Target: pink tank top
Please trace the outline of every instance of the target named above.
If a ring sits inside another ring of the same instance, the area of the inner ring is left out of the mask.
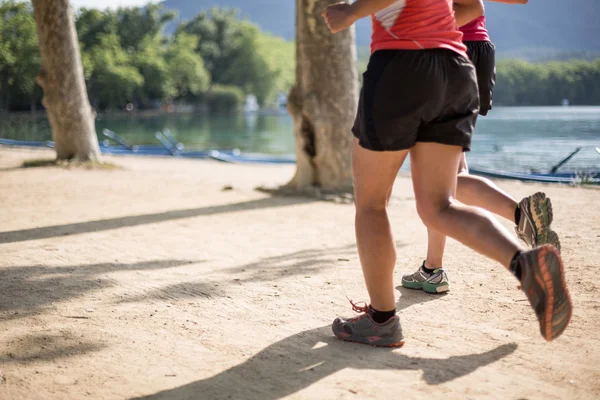
[[[485,16],[481,16],[466,24],[459,29],[463,34],[463,41],[491,41],[486,28],[486,21]]]
[[[388,49],[397,49],[414,50],[439,48],[451,50],[466,57],[466,49],[461,39],[462,35],[459,31],[453,15],[452,0],[397,0],[388,7],[372,15],[372,22],[373,26],[371,48],[372,52]]]

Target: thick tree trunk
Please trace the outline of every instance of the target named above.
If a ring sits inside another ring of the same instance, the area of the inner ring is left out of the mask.
[[[58,159],[73,159],[98,161],[100,153],[94,123],[94,115],[91,108],[86,90],[78,41],[72,11],[68,0],[32,0],[39,39],[42,71],[36,79],[44,92],[42,103],[46,108]]]
[[[296,44],[297,59],[296,82],[290,93],[288,101],[288,109],[294,121],[297,165],[296,174],[287,187],[298,190],[302,190],[314,186],[333,191],[349,189],[352,185],[351,170],[351,150],[352,138],[351,129],[355,114],[358,100],[358,80],[356,66],[356,53],[354,28],[332,35],[320,15],[321,10],[327,6],[339,2],[339,0],[296,0],[297,9],[296,20]]]

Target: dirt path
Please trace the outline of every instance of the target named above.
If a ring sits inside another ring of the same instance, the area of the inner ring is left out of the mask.
[[[446,259],[453,290],[446,296],[429,296],[419,292],[398,290],[398,304],[407,342],[403,349],[384,350],[339,342],[332,337],[329,326],[335,316],[353,314],[344,296],[357,300],[366,298],[354,243],[352,206],[290,198],[271,198],[252,189],[258,185],[284,183],[293,173],[292,167],[244,166],[190,160],[113,158],[123,171],[86,171],[51,168],[15,169],[23,160],[52,155],[51,151],[0,150],[0,369],[5,382],[0,383],[0,399],[278,399],[400,398],[407,399],[595,399],[600,397],[600,284],[596,277],[600,264],[600,190],[502,182],[502,186],[517,197],[542,189],[552,197],[575,309],[572,325],[556,343],[546,344],[539,334],[535,317],[514,279],[502,269],[455,242],[449,242]],[[397,283],[402,273],[413,270],[424,259],[426,233],[416,214],[410,180],[398,178],[391,212],[399,253]]]

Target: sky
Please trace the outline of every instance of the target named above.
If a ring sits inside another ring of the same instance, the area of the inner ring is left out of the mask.
[[[150,1],[146,0],[71,0],[72,6],[76,8],[82,7],[89,8],[98,8],[102,9],[109,8],[116,8],[120,6],[138,6],[147,4]],[[156,2],[155,0],[151,2]]]

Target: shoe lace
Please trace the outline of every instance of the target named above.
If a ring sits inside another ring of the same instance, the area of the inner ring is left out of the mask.
[[[355,303],[347,297],[348,300],[352,306],[353,311],[357,312],[358,313],[368,313],[369,309],[369,307],[366,302],[362,301]]]

